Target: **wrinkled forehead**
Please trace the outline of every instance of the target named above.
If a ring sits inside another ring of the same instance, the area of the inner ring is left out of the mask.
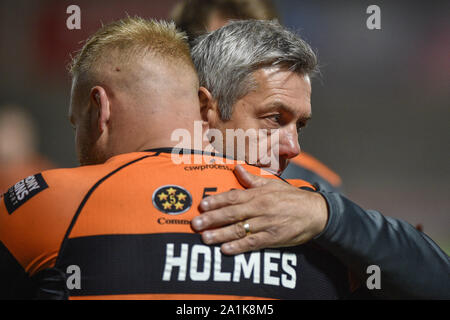
[[[311,82],[309,74],[293,70],[291,68],[284,66],[269,66],[258,69],[252,73],[253,78],[259,82],[262,80],[269,81],[274,84],[280,87],[288,87],[291,85],[292,79],[300,79],[303,85],[302,85],[310,94],[311,88]]]
[[[257,113],[275,111],[280,111],[289,112],[292,116],[302,118],[309,118],[311,115],[311,108],[310,104],[311,90],[310,79],[308,75],[295,72],[284,69],[269,67],[271,68],[263,68],[258,70],[253,73],[253,79],[254,85],[252,89],[235,103],[234,106],[241,105],[245,106],[246,113],[250,114]],[[233,114],[236,111],[233,107]],[[244,110],[240,109],[241,113]]]

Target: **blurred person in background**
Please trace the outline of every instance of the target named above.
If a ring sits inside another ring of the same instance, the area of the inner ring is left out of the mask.
[[[280,17],[272,0],[185,0],[176,4],[171,13],[170,17],[182,31],[186,32],[191,46],[195,43],[197,37],[208,32],[214,31],[225,25],[231,20],[276,20],[280,21]],[[288,179],[302,179],[314,184],[319,183],[322,189],[330,191],[342,191],[342,181],[340,176],[316,158],[303,151],[296,156],[291,158],[289,166],[283,172],[282,177]]]
[[[5,105],[0,107],[0,193],[4,192],[20,179],[47,169],[53,168],[53,164],[37,151],[38,133],[31,115],[21,107],[14,105]]]
[[[197,37],[211,31],[213,31],[225,25],[231,20],[245,20],[249,19],[260,20],[267,20],[280,19],[272,0],[184,0],[177,3],[172,10],[169,17],[175,22],[178,28],[185,32],[191,45]]]

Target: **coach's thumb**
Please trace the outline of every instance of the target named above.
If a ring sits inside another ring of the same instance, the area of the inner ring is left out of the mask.
[[[240,165],[236,165],[235,170],[234,168],[234,173],[241,185],[246,188],[253,188],[260,187],[266,184],[270,179],[265,178],[257,176],[248,172],[244,167]]]

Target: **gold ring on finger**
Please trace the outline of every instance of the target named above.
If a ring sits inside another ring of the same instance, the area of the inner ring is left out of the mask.
[[[250,233],[251,235],[250,227],[249,223],[245,223],[243,226],[246,233],[246,235],[247,237]]]

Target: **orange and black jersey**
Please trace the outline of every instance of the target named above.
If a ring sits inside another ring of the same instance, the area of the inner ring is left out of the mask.
[[[311,244],[288,248],[269,249],[233,256],[222,255],[218,246],[207,246],[202,243],[200,235],[191,229],[190,220],[199,213],[197,209],[201,199],[211,194],[242,188],[232,172],[236,162],[218,156],[183,150],[191,164],[175,164],[172,158],[180,153],[179,149],[156,149],[150,151],[125,154],[113,157],[101,165],[46,171],[20,181],[5,193],[0,204],[0,298],[26,298],[115,299],[209,299],[213,298],[250,299],[332,299],[345,297],[348,293],[347,269],[333,256]],[[296,185],[312,191],[310,183],[297,181]],[[261,173],[259,168],[245,165],[246,169],[255,174]]]

